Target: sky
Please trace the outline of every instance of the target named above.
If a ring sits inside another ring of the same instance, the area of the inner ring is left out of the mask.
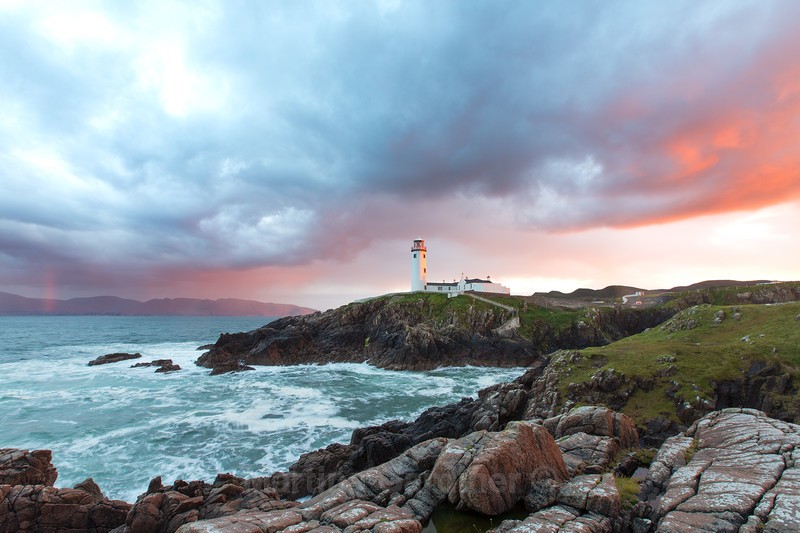
[[[489,275],[519,294],[621,284],[657,289],[712,279],[800,279],[800,31],[800,1],[469,1],[234,1],[51,2],[0,0],[0,290],[29,296],[64,298],[108,294],[141,299],[164,297],[243,298],[329,308],[360,298],[410,289],[410,241],[420,236],[427,242],[429,281]]]

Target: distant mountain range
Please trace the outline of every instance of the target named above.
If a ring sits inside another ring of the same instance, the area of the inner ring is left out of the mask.
[[[0,315],[177,315],[200,316],[262,316],[277,317],[310,314],[316,310],[291,304],[269,303],[238,299],[220,299],[216,300],[185,298],[152,299],[144,302],[111,296],[102,296],[70,299],[66,300],[29,298],[0,291]]]

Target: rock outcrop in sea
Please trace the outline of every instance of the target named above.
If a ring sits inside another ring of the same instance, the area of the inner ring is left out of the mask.
[[[136,363],[130,367],[132,368],[147,367],[156,367],[155,373],[164,373],[177,371],[182,370],[180,366],[174,363],[172,359],[159,359],[148,362],[144,362]]]
[[[94,366],[107,364],[119,362],[127,360],[142,358],[142,354],[138,353],[113,353],[100,356],[93,360],[88,363],[88,366]]]

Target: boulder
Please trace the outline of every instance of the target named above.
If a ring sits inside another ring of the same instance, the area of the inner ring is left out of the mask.
[[[532,513],[553,505],[556,502],[561,484],[552,479],[543,479],[533,483],[529,489],[524,499],[525,509]]]
[[[764,413],[749,409],[732,408],[712,413],[697,421],[682,435],[669,440],[655,457],[644,487],[652,508],[651,519],[659,531],[681,531],[692,529],[715,531],[738,531],[742,528],[769,531],[800,530],[800,468],[795,462],[800,456],[800,426],[768,418]]]
[[[411,512],[393,505],[384,507],[368,501],[355,499],[334,506],[320,513],[314,512],[312,518],[308,512],[299,509],[270,511],[246,510],[225,517],[185,524],[176,530],[180,533],[214,533],[222,531],[261,533],[265,531],[272,533],[282,532],[287,533],[325,532],[338,533],[342,532],[353,533],[360,531],[370,531],[386,533],[420,533],[422,529],[420,522],[414,519]]]
[[[496,515],[508,511],[528,493],[535,482],[543,479],[566,480],[567,473],[559,450],[552,437],[543,427],[525,422],[510,422],[504,431],[495,433],[477,432],[449,443],[437,461],[426,483],[425,492],[430,494],[433,500],[441,501],[446,498],[459,509],[468,509],[489,515]]]
[[[171,360],[167,360],[168,362],[159,366],[155,371],[157,373],[164,373],[176,371],[180,371],[181,369],[180,365],[174,364]]]
[[[140,358],[143,356],[138,352],[136,353],[116,353],[108,354],[100,356],[93,360],[88,363],[88,366],[93,366],[106,364],[124,361],[134,359]]]
[[[558,493],[557,500],[559,504],[566,505],[583,512],[590,512],[606,516],[614,519],[619,515],[621,507],[620,496],[616,487],[616,483],[612,474],[604,474],[602,475],[586,475],[578,476],[570,480],[562,486]]]
[[[257,513],[286,510],[298,506],[296,502],[280,500],[276,491],[256,481],[246,480],[227,474],[220,474],[212,485],[201,481],[176,481],[172,486],[163,487],[160,477],[152,480],[147,493],[140,496],[132,507],[125,521],[125,526],[117,533],[172,533],[185,524],[190,524],[198,521],[230,516],[243,512]],[[261,485],[257,489],[253,485]]]
[[[590,435],[581,431],[559,439],[556,443],[562,452],[564,461],[570,474],[575,475],[582,472],[597,473],[605,471],[620,450],[620,446],[616,438],[606,436]]]
[[[411,448],[400,455],[381,465],[358,473],[302,504],[299,509],[303,514],[305,520],[318,520],[325,511],[354,500],[364,500],[383,506],[393,502],[401,505],[422,491],[423,484],[422,479],[423,473],[433,468],[446,444],[446,439],[438,438],[421,443]],[[429,501],[424,498],[417,500],[417,507],[423,507]],[[430,514],[436,502],[432,502],[427,511],[426,519]],[[406,506],[416,516],[415,507]]]
[[[107,499],[103,494],[100,488],[92,478],[88,478],[85,480],[75,485],[73,488],[83,491],[92,496],[92,497],[95,502],[99,502]]]
[[[131,506],[126,502],[98,498],[99,489],[89,492],[79,489],[61,489],[43,485],[0,485],[0,531],[20,533],[54,533],[59,532],[106,533],[124,524],[126,516]]]
[[[217,533],[221,532],[242,533],[275,533],[283,531],[291,531],[295,533],[303,533],[307,531],[320,531],[320,524],[308,524],[308,528],[292,528],[302,523],[304,518],[297,511],[291,510],[270,512],[244,512],[220,518],[185,524],[176,529],[177,533]],[[337,528],[331,531],[339,531]]]
[[[556,505],[532,514],[522,521],[507,521],[494,531],[498,533],[527,533],[538,532],[547,533],[559,531],[581,533],[612,533],[612,520],[605,516],[594,513],[583,513],[579,510],[565,505]]]
[[[598,406],[583,406],[572,409],[566,414],[544,420],[544,425],[556,439],[582,432],[591,435],[612,437],[618,439],[619,445],[623,448],[630,448],[638,445],[638,434],[632,419],[623,413],[618,413],[606,407]]]
[[[305,533],[309,532],[320,533],[354,533],[362,531],[371,531],[375,533],[420,533],[422,529],[420,522],[412,518],[410,512],[394,506],[384,508],[373,503],[360,500],[354,500],[326,510],[318,519],[305,520],[303,514],[295,510],[289,510],[269,512],[257,512],[247,511],[235,515],[213,520],[202,521],[182,526],[178,529],[178,533],[214,533],[225,531],[240,533]]]
[[[49,450],[35,450],[31,451],[8,448],[0,448],[0,485],[39,485],[52,486],[57,478],[57,471],[51,462],[53,453]]]
[[[216,375],[254,370],[256,369],[247,365],[243,362],[238,360],[232,360],[219,363],[212,368],[210,375]]]
[[[137,363],[131,366],[131,368],[144,367],[156,367],[158,368],[154,371],[158,373],[163,373],[181,370],[181,367],[178,365],[173,363],[172,359],[161,359],[157,360],[154,360],[150,362],[143,362]]]

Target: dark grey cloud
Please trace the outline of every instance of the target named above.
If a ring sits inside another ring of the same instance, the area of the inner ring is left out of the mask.
[[[640,224],[779,201],[799,194],[796,178],[775,179],[759,196],[751,185],[739,195],[719,193],[747,182],[746,172],[761,172],[757,156],[775,165],[791,166],[776,138],[793,133],[795,126],[776,125],[770,112],[795,113],[796,95],[781,99],[778,85],[800,43],[791,26],[800,9],[796,3],[727,2],[723,4],[609,2],[317,2],[214,2],[86,6],[57,4],[0,6],[0,102],[0,269],[18,274],[55,269],[81,284],[88,278],[176,268],[214,269],[302,263],[341,255],[341,243],[400,236],[419,215],[415,201],[490,198],[510,206],[520,227],[563,230]],[[374,233],[374,218],[390,212],[397,219],[380,221],[381,234]],[[407,200],[406,212],[385,208]]]

